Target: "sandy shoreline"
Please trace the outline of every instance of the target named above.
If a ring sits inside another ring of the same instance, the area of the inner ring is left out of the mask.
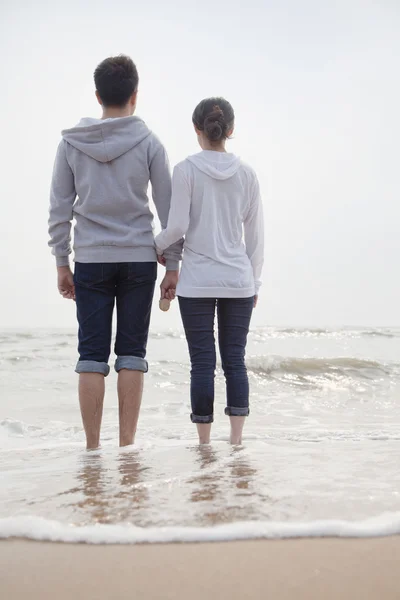
[[[147,600],[157,598],[187,600],[205,599],[211,592],[214,598],[224,599],[263,598],[274,600],[359,600],[398,600],[400,596],[400,537],[371,539],[311,539],[251,541],[219,543],[160,545],[106,546],[56,544],[16,540],[0,542],[0,598],[18,600],[28,597],[32,600],[55,598],[65,600],[77,597],[100,600],[135,598]]]

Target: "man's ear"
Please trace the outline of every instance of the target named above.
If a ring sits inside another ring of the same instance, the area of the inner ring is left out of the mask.
[[[130,99],[130,103],[132,107],[135,107],[137,102],[138,89],[132,95]]]
[[[95,94],[98,102],[102,107],[102,102],[98,91],[96,89]]]

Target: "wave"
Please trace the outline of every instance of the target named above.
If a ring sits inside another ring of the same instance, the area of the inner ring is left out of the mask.
[[[363,333],[361,334],[366,337],[374,337],[393,338],[400,337],[400,331],[398,330],[369,330],[361,332]]]
[[[352,328],[348,327],[344,328],[303,328],[295,327],[291,328],[267,327],[263,327],[252,331],[251,334],[257,338],[264,339],[292,337],[309,337],[348,338],[362,338],[366,337],[377,338],[400,338],[400,328]]]
[[[28,441],[30,450],[35,451],[46,449],[82,448],[84,439],[82,427],[59,422],[50,421],[46,426],[39,426],[25,423],[14,419],[8,418],[0,421],[0,434],[1,454],[15,450],[15,446],[7,446],[7,440],[17,440]],[[316,443],[328,441],[351,442],[400,441],[400,433],[395,426],[391,429],[387,427],[378,429],[365,428],[356,430],[339,428],[328,429],[320,425],[309,431],[293,431],[290,427],[286,430],[278,429],[279,430],[270,429],[264,434],[253,433],[246,431],[244,438],[245,443],[252,442],[260,442],[269,443],[273,440],[298,443]],[[192,444],[197,445],[197,438],[182,437],[178,432],[174,435],[169,434],[166,439],[159,431],[155,430],[143,440],[135,443],[137,448],[142,448],[142,443],[147,452],[151,448],[157,448],[161,445],[165,448],[181,447],[183,445]],[[113,449],[117,432],[117,424],[112,424],[113,430],[105,429],[102,442],[102,450],[107,447],[109,442]],[[213,435],[213,443],[229,441],[229,435]]]
[[[249,335],[267,339],[281,337],[331,337],[358,338],[362,337],[383,338],[400,338],[400,327],[365,328],[349,327],[338,328],[300,327],[260,327],[252,330]],[[0,331],[0,343],[21,342],[26,341],[50,339],[59,340],[72,340],[70,341],[64,341],[64,345],[71,343],[76,339],[76,332],[68,329],[58,329],[46,330],[40,329],[23,331],[3,330]],[[156,331],[151,330],[148,336],[152,339],[184,339],[183,329],[179,329],[173,329]]]
[[[286,328],[272,327],[263,327],[251,330],[250,336],[260,337],[266,339],[284,337],[329,337],[360,338],[365,337],[400,338],[400,328],[340,328],[336,329],[332,328],[312,328],[290,327]],[[149,335],[150,339],[183,339],[184,337],[182,330],[168,330],[157,332],[151,331]]]
[[[209,527],[166,527],[144,528],[131,525],[108,525],[98,524],[91,526],[75,526],[37,517],[13,517],[0,519],[0,539],[17,538],[24,538],[39,541],[46,541],[72,543],[105,544],[173,543],[181,542],[216,542],[253,539],[269,539],[334,537],[351,538],[363,538],[392,536],[400,533],[400,512],[394,512],[360,521],[325,520],[306,522],[280,522],[258,521],[240,522]]]
[[[249,358],[247,361],[248,371],[257,375],[269,378],[280,377],[294,377],[299,378],[322,377],[330,378],[335,377],[347,377],[371,380],[389,376],[394,374],[398,365],[390,365],[371,360],[350,357],[326,358],[306,358],[269,356]]]
[[[15,438],[21,438],[46,439],[50,438],[63,441],[74,440],[76,436],[80,436],[82,431],[80,427],[65,424],[63,422],[49,421],[46,427],[42,427],[35,425],[25,423],[25,422],[10,418],[7,418],[0,421],[0,442],[10,437]]]

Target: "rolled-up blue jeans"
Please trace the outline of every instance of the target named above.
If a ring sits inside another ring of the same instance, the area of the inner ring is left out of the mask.
[[[75,285],[77,315],[79,326],[79,360],[76,367],[76,373],[99,373],[107,376],[110,370],[108,364],[111,348],[113,311],[116,303],[117,313],[117,327],[115,345],[116,362],[114,369],[118,372],[123,369],[147,372],[148,365],[145,359],[152,303],[157,273],[157,262],[132,262],[130,263],[75,263],[74,281]]]
[[[245,360],[246,343],[254,304],[254,298],[195,298],[179,297],[179,305],[188,345],[191,363],[191,401],[192,409],[191,420],[195,423],[212,423],[214,414],[214,387],[216,363],[216,352],[214,330],[215,312],[217,308],[219,348],[222,365],[226,381],[226,390],[227,404],[224,413],[230,416],[249,416],[249,385]]]

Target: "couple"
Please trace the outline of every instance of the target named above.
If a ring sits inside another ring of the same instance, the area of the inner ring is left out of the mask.
[[[135,114],[138,89],[138,70],[128,56],[105,59],[95,70],[94,77],[97,99],[103,111],[101,119],[85,118],[74,128],[63,131],[56,157],[51,188],[49,226],[50,242],[58,270],[58,287],[62,297],[76,300],[79,329],[79,360],[75,369],[79,376],[79,400],[88,449],[99,447],[102,413],[112,334],[112,320],[115,302],[117,311],[117,326],[115,347],[119,405],[120,446],[133,444],[143,391],[143,374],[149,369],[145,358],[152,303],[157,274],[157,260],[167,268],[161,287],[161,297],[171,301],[177,294],[191,360],[191,419],[197,426],[200,443],[209,443],[213,419],[216,358],[214,331],[215,309],[218,316],[219,346],[226,381],[227,405],[225,411],[231,422],[231,444],[241,444],[244,421],[249,412],[249,386],[245,363],[245,349],[252,311],[257,301],[263,260],[263,214],[258,182],[254,171],[225,149],[225,143],[234,131],[234,112],[231,105],[221,97],[201,101],[193,113],[193,125],[202,151],[178,164],[171,179],[166,151],[158,139]],[[149,182],[162,231],[154,240],[152,215],[147,194]],[[74,218],[74,273],[70,270],[71,224]],[[183,249],[182,269],[178,271]]]

